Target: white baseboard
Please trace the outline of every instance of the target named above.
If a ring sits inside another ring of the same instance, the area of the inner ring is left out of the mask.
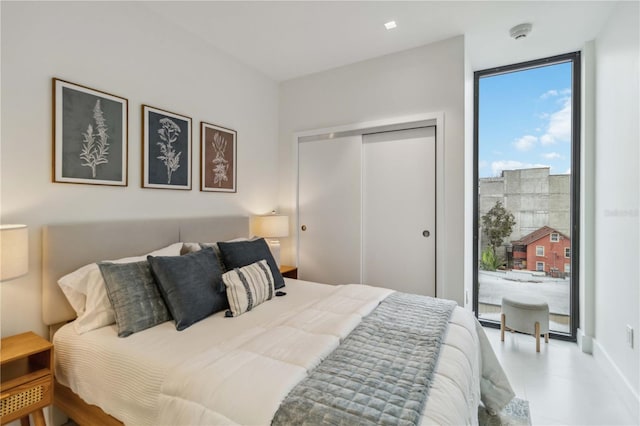
[[[582,352],[589,354],[593,354],[593,337],[586,334],[584,332],[582,329],[577,329],[577,342]]]
[[[636,418],[640,421],[640,395],[636,392],[631,384],[610,357],[604,348],[599,343],[596,339],[592,339],[593,346],[592,351],[594,358],[598,364],[602,367],[604,371],[609,371],[613,373],[609,375],[616,391],[625,405],[631,410],[631,413],[635,414]]]

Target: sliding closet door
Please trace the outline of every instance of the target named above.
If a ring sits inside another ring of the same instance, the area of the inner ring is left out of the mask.
[[[435,296],[435,201],[436,197],[435,178],[435,126],[416,129],[363,135],[363,218],[362,223],[363,283],[390,288],[400,291]]]
[[[361,251],[361,172],[362,136],[351,136],[338,138],[299,143],[299,253],[298,278],[305,280],[331,284],[360,283]]]

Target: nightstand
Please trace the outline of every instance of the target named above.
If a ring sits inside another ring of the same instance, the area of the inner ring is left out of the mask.
[[[287,278],[297,279],[297,267],[295,266],[281,265],[279,268],[282,275]]]
[[[4,424],[21,418],[21,426],[29,425],[29,414],[33,413],[33,418],[36,426],[46,426],[42,409],[53,403],[53,344],[32,332],[29,332],[1,339],[0,351],[0,423]]]

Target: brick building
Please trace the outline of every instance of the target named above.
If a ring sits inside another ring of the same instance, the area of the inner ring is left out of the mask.
[[[555,229],[547,226],[544,226],[518,240],[511,241],[512,247],[511,263],[510,267],[517,269],[544,272],[548,275],[556,277],[564,277],[570,274],[571,242],[569,237]]]
[[[565,235],[570,235],[570,174],[551,175],[549,167],[512,170],[504,170],[499,177],[483,178],[479,179],[479,213],[482,218],[499,200],[514,216],[516,223],[510,236],[505,239],[505,244],[512,240],[519,240],[546,226],[550,227]],[[479,238],[479,253],[487,246],[486,238],[481,231]],[[507,258],[509,254],[504,246],[497,248],[497,254],[502,258]]]

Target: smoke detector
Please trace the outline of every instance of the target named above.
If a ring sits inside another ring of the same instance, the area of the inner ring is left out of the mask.
[[[528,23],[524,23],[515,26],[510,29],[510,33],[511,37],[517,40],[523,38],[527,37],[531,31],[532,27],[532,24]]]

